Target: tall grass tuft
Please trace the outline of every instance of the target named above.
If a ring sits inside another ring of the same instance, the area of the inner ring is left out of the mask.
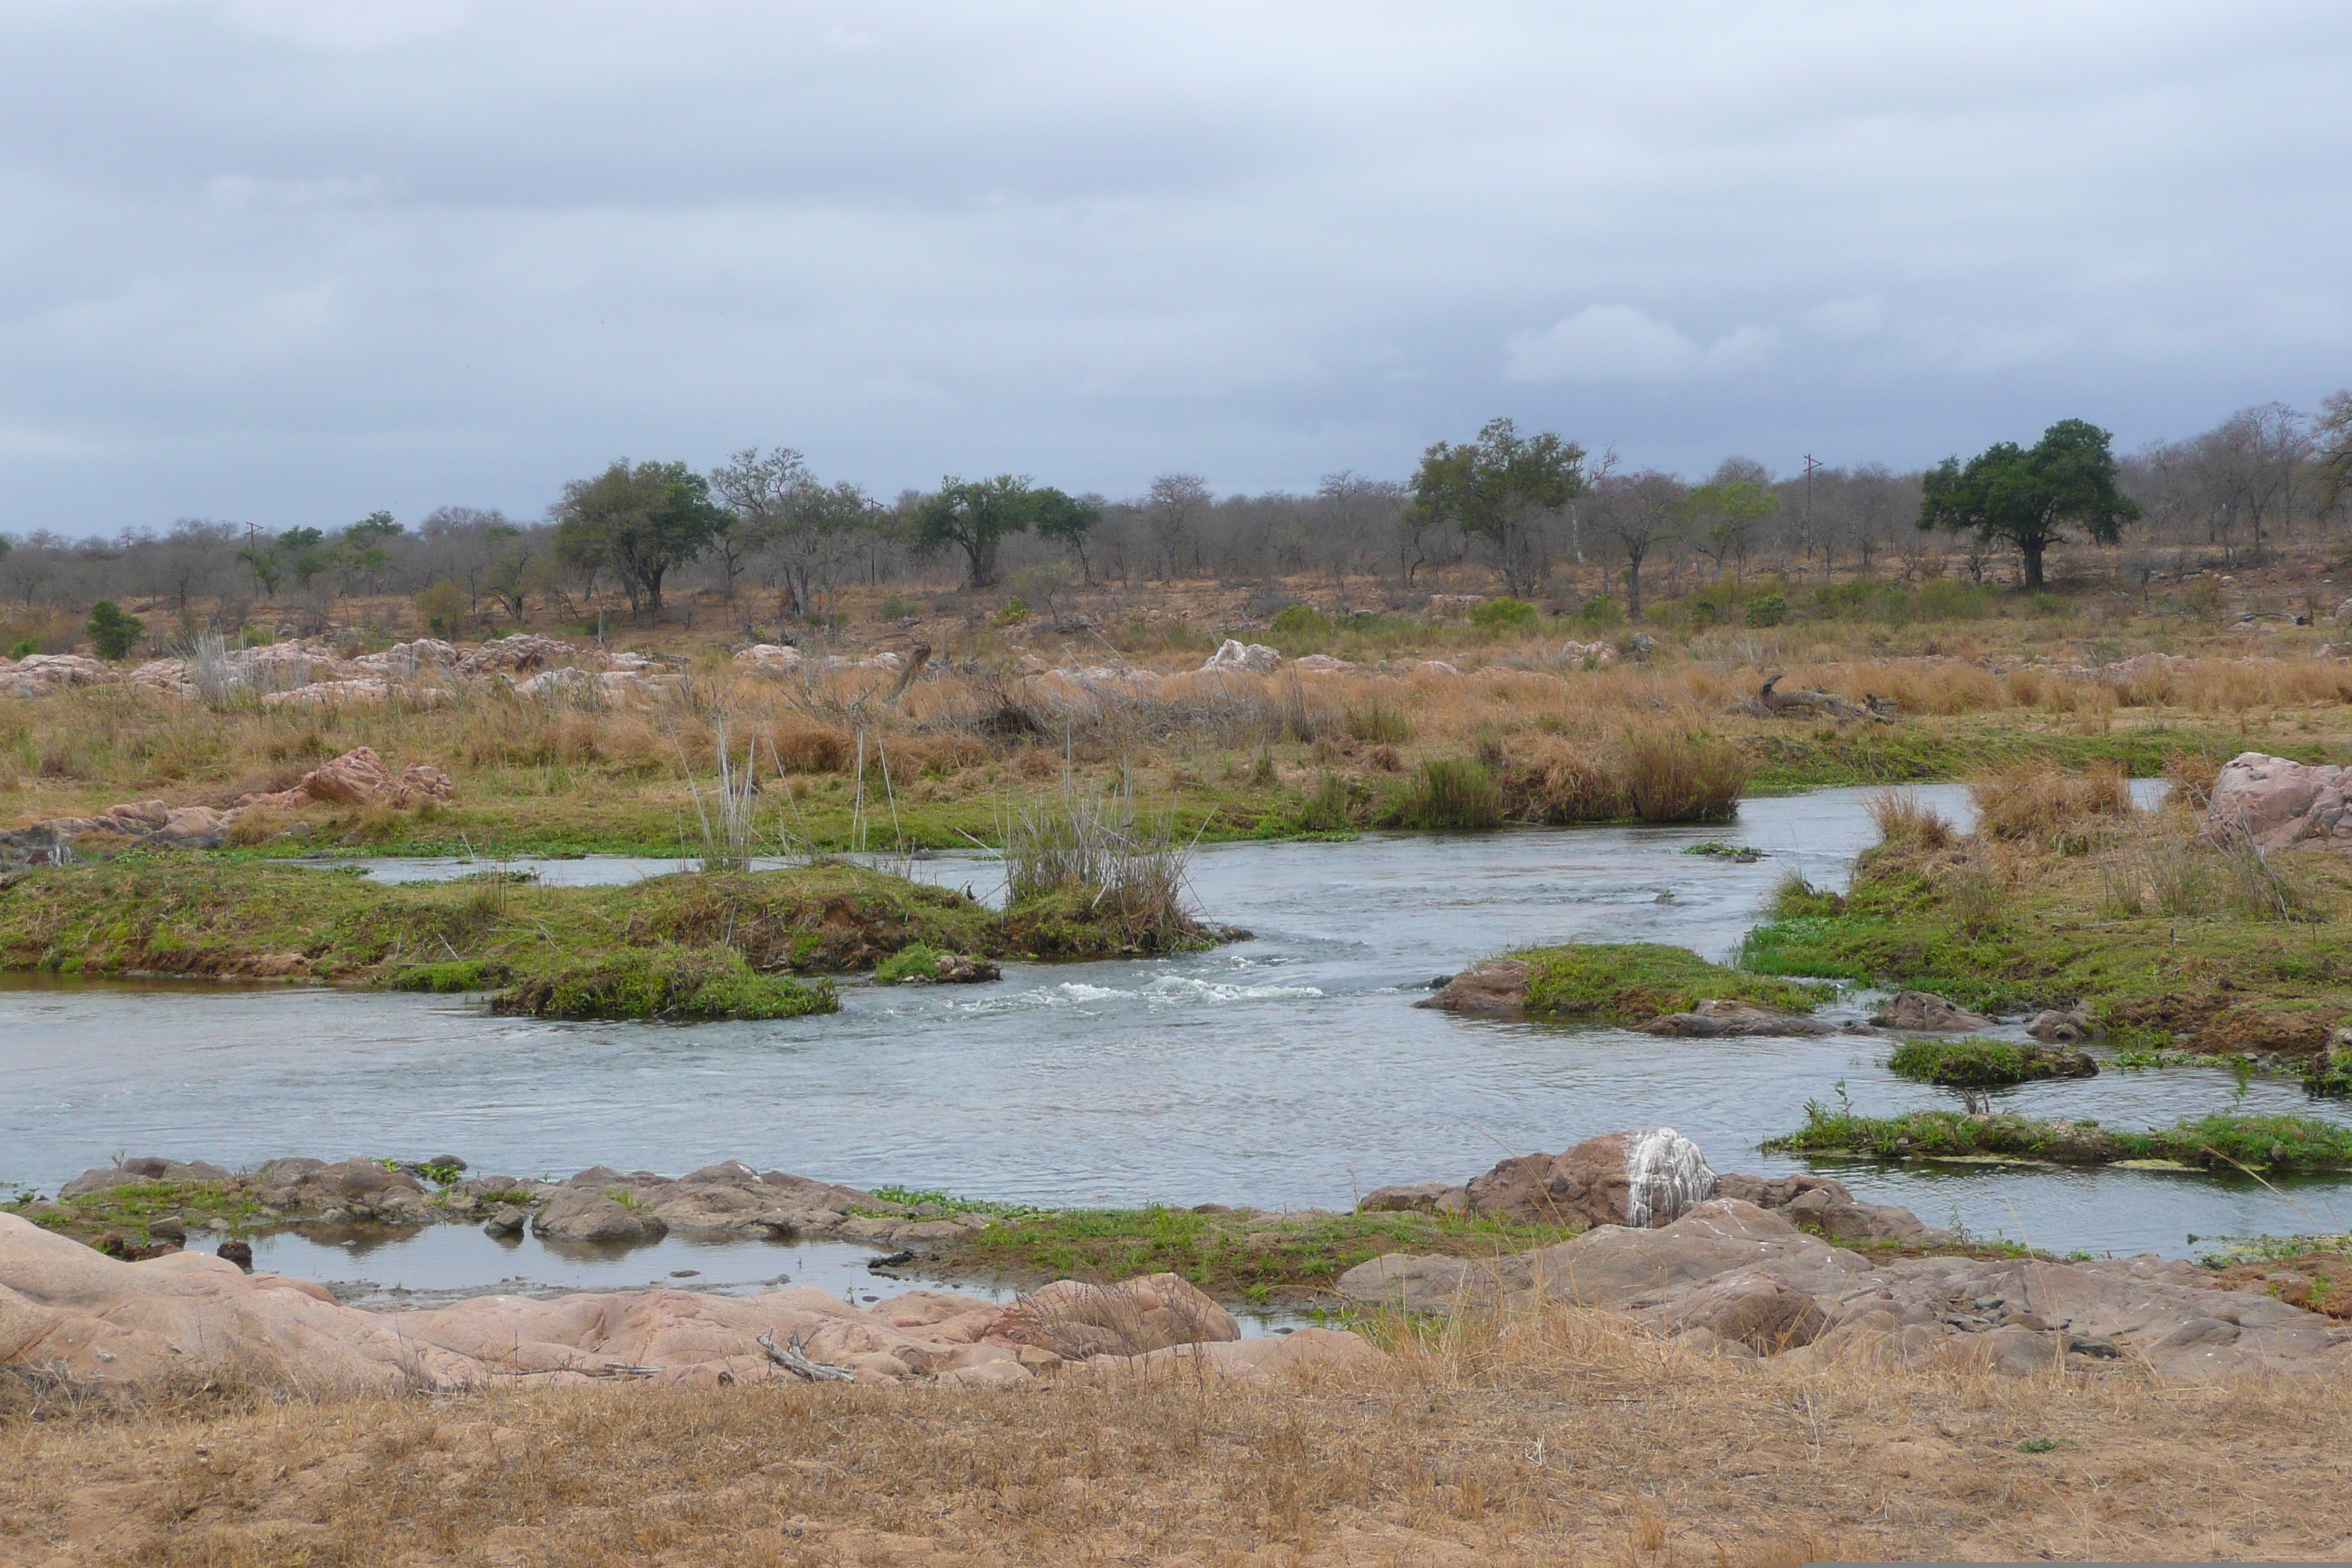
[[[1482,830],[1497,826],[1503,816],[1503,795],[1489,770],[1474,761],[1454,758],[1430,758],[1421,764],[1389,814],[1393,825],[1420,829]]]
[[[1626,787],[1637,816],[1646,823],[1719,822],[1731,816],[1753,770],[1746,755],[1735,745],[1682,735],[1654,732],[1633,736],[1624,746]]]
[[[1864,806],[1879,833],[1881,845],[1888,847],[1940,850],[1952,846],[1959,837],[1950,821],[1922,803],[1911,792],[1888,789],[1873,793]]]
[[[707,797],[680,746],[680,756],[696,814],[701,841],[700,871],[727,872],[746,870],[756,850],[758,835],[753,816],[754,797],[757,794],[754,742],[748,742],[740,767],[733,762],[728,721],[722,714],[712,722],[717,771],[714,791]]]
[[[1087,790],[1066,773],[1058,794],[1040,801],[1015,801],[999,811],[999,836],[1006,875],[1008,909],[1051,897],[1085,897],[1090,910],[1138,946],[1160,951],[1178,945],[1193,931],[1186,899],[1187,874],[1194,843],[1178,837],[1172,810],[1146,814],[1139,810],[1129,778],[1111,791]]]
[[[1979,832],[2001,840],[2030,842],[2061,854],[2082,855],[2131,820],[2136,811],[2123,770],[2111,764],[2077,772],[2045,766],[2018,768],[1970,784],[1970,795],[1979,811]]]

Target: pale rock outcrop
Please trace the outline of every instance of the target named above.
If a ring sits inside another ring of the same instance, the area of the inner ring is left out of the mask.
[[[515,633],[507,637],[482,644],[457,659],[456,673],[469,676],[498,674],[516,675],[581,658],[582,651],[562,639],[527,633]]]
[[[752,673],[776,676],[802,674],[808,662],[797,647],[788,645],[755,644],[735,652],[732,662]]]
[[[1236,672],[1270,673],[1281,664],[1282,658],[1278,649],[1261,644],[1245,644],[1238,639],[1227,638],[1201,668],[1205,672],[1233,673]]]
[[[1760,1355],[1770,1355],[1813,1342],[1827,1326],[1827,1316],[1811,1295],[1770,1276],[1759,1273],[1740,1273],[1725,1277],[1696,1289],[1662,1311],[1661,1327],[1678,1335],[1704,1331],[1716,1341],[1738,1343]]]
[[[2299,763],[2251,751],[2235,757],[2220,770],[2206,806],[2203,833],[2210,842],[2248,842],[2267,852],[2310,846],[2352,849],[2352,768]]]
[[[1241,1331],[1232,1314],[1173,1272],[1134,1279],[1107,1289],[1073,1280],[1058,1280],[1030,1294],[1006,1310],[989,1331],[1018,1343],[1047,1350],[1066,1360],[1081,1360],[1100,1354],[1135,1356],[1181,1344],[1239,1340]]]
[[[16,697],[33,697],[71,686],[91,684],[112,684],[122,679],[121,671],[103,661],[80,655],[48,655],[34,654],[20,661],[0,658],[0,690]]]
[[[1345,672],[1357,668],[1354,664],[1329,655],[1309,654],[1291,661],[1291,667],[1299,672],[1315,674]]]
[[[1887,1242],[1942,1245],[1950,1242],[1950,1233],[1925,1226],[1911,1210],[1898,1205],[1868,1204],[1855,1200],[1843,1184],[1832,1178],[1799,1173],[1773,1179],[1734,1173],[1718,1178],[1717,1195],[1744,1201],[1781,1214],[1804,1228],[1844,1243]]]
[[[1596,668],[1613,663],[1617,656],[1614,648],[1605,640],[1580,642],[1571,639],[1564,644],[1558,658],[1563,662],[1587,664]]]
[[[848,1370],[856,1382],[1024,1383],[1065,1369],[1059,1353],[1000,1333],[1000,1325],[1075,1321],[1062,1309],[1042,1316],[952,1292],[918,1291],[862,1310],[814,1288],[782,1289],[745,1297],[658,1289],[572,1295],[550,1300],[489,1295],[428,1310],[373,1312],[345,1306],[311,1282],[250,1275],[217,1257],[184,1251],[137,1263],[118,1262],[11,1215],[0,1214],[0,1366],[26,1367],[89,1384],[133,1384],[227,1372],[311,1394],[343,1388],[454,1388],[528,1381],[578,1384],[613,1376],[660,1385],[784,1380],[761,1343],[795,1344],[806,1359]],[[1213,1305],[1203,1313],[1181,1293],[1191,1288],[1162,1275],[1099,1292],[1132,1305],[1128,1318],[1110,1317],[1154,1345],[1069,1368],[1094,1375],[1153,1375],[1198,1352],[1185,1371],[1253,1382],[1346,1365],[1378,1353],[1354,1335],[1313,1329],[1280,1339],[1238,1342]],[[1094,1289],[1062,1284],[1064,1297]]]
[[[1959,1032],[1986,1027],[1992,1022],[1990,1018],[1965,1009],[1942,997],[1924,991],[1906,990],[1898,992],[1869,1022],[1877,1026],[1907,1032]]]
[[[310,683],[283,690],[264,693],[259,700],[263,706],[314,707],[338,705],[371,705],[383,702],[391,697],[393,689],[385,679],[360,679]]]
[[[237,810],[252,807],[299,809],[320,804],[355,805],[383,805],[404,809],[432,801],[446,801],[453,786],[448,774],[426,764],[412,763],[394,775],[373,748],[361,746],[333,759],[304,775],[292,789],[272,794],[247,795],[237,802]]]

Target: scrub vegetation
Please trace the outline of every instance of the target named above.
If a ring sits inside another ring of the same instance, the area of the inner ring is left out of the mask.
[[[1736,999],[1791,1012],[1809,1012],[1833,994],[1834,987],[1744,973],[1707,962],[1684,948],[1651,943],[1592,943],[1523,950],[1508,954],[1531,965],[1530,986],[1525,1012],[1530,1016],[1607,1024],[1636,1024],[1664,1014],[1685,1012],[1703,999]]]

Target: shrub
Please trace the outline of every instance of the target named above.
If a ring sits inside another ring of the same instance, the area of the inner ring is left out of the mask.
[[[1786,622],[1789,613],[1788,602],[1784,595],[1772,593],[1751,599],[1747,604],[1746,616],[1748,626],[1759,627],[1779,626]]]
[[[1010,626],[1026,622],[1031,616],[1031,609],[1025,599],[1016,595],[1007,599],[992,619],[992,624],[1002,626]]]
[[[22,660],[31,657],[38,651],[38,646],[32,638],[21,639],[13,645],[8,651],[8,657],[14,660]]]
[[[877,614],[882,620],[898,621],[916,616],[919,609],[914,602],[899,594],[892,593],[885,597],[878,607]]]
[[[467,608],[465,593],[454,581],[443,580],[430,585],[415,596],[415,604],[431,636],[445,638],[455,638],[461,627]]]
[[[1287,652],[1287,646],[1324,643],[1332,636],[1334,628],[1331,620],[1309,605],[1303,604],[1293,604],[1284,607],[1274,616],[1269,625],[1268,635]]]
[[[1578,625],[1588,631],[1610,629],[1621,625],[1623,619],[1622,613],[1614,601],[1603,595],[1596,595],[1585,599],[1575,613],[1574,618]]]
[[[1470,616],[1473,625],[1491,634],[1532,632],[1538,624],[1538,615],[1534,606],[1524,601],[1509,597],[1498,597],[1482,601],[1471,608]]]
[[[1502,816],[1501,794],[1488,770],[1471,760],[1431,757],[1421,764],[1391,814],[1395,825],[1412,828],[1444,830],[1482,830],[1498,826]]]
[[[95,604],[87,622],[86,630],[97,657],[111,662],[123,660],[146,630],[143,620],[126,614],[111,599],[101,599]]]

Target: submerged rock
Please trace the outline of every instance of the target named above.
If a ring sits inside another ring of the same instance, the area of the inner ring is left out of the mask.
[[[2090,1039],[2097,1032],[2095,1021],[2088,1010],[2079,1007],[2070,1010],[2043,1010],[2026,1025],[2026,1032],[2035,1039],[2053,1044],[2073,1044]]]
[[[558,1191],[545,1201],[532,1219],[532,1233],[541,1238],[614,1245],[642,1245],[659,1240],[667,1232],[667,1225],[656,1215],[637,1212],[601,1193],[584,1190]]]
[[[1816,1019],[1735,999],[1700,1001],[1690,1012],[1663,1015],[1633,1026],[1641,1032],[1664,1037],[1813,1037],[1835,1033],[1832,1026]]]
[[[1922,991],[1906,990],[1898,992],[1880,1013],[1871,1018],[1873,1026],[1904,1031],[1932,1032],[1956,1032],[1987,1027],[1991,1019],[1967,1010],[1940,996]]]

